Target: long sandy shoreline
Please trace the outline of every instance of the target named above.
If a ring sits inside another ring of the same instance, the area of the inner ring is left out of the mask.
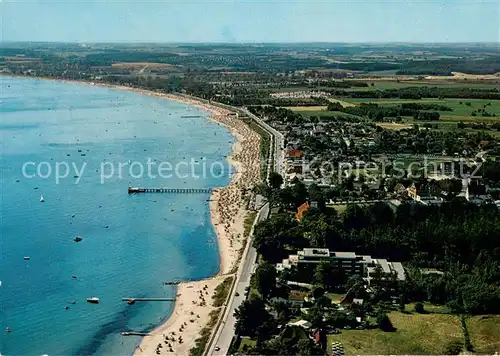
[[[195,342],[202,328],[206,326],[210,319],[210,313],[218,308],[213,307],[212,298],[216,287],[228,276],[233,274],[239,263],[239,253],[246,241],[244,237],[244,220],[248,212],[246,208],[245,192],[260,182],[260,136],[228,110],[195,99],[180,95],[160,93],[148,90],[112,84],[40,77],[32,77],[5,75],[11,77],[51,80],[88,85],[92,85],[114,89],[129,91],[175,101],[202,109],[210,113],[209,119],[227,128],[235,138],[231,153],[227,160],[236,170],[228,186],[215,189],[210,199],[211,222],[216,232],[219,250],[220,260],[219,272],[214,277],[198,281],[183,282],[178,285],[175,305],[172,313],[169,318],[150,332],[148,336],[142,338],[134,351],[134,355],[150,355],[159,354],[188,355],[191,348],[195,346]]]
[[[260,178],[260,136],[256,133],[229,111],[216,106],[203,103],[195,99],[175,95],[159,93],[125,87],[114,88],[133,90],[137,92],[180,102],[203,109],[211,113],[210,119],[228,128],[236,139],[233,145],[231,154],[228,158],[229,163],[236,169],[228,186],[216,189],[211,196],[210,203],[211,220],[217,234],[220,258],[220,269],[217,275],[209,279],[192,282],[184,282],[179,285],[173,312],[166,322],[154,329],[149,336],[144,337],[136,349],[134,355],[166,354],[188,355],[191,348],[195,346],[195,341],[201,330],[210,321],[210,312],[216,309],[212,304],[212,299],[215,289],[238,264],[239,260],[239,252],[244,245],[244,220],[247,213],[244,196],[245,191],[259,182]]]
[[[228,186],[215,189],[210,200],[211,221],[216,232],[219,250],[220,262],[219,271],[214,277],[199,281],[182,282],[178,285],[175,305],[172,313],[169,318],[150,332],[148,336],[142,338],[134,351],[134,355],[172,354],[177,355],[188,355],[191,348],[195,346],[195,342],[202,328],[206,326],[210,319],[210,313],[218,308],[213,307],[212,298],[216,287],[229,275],[233,275],[239,261],[239,253],[245,243],[244,234],[244,220],[248,212],[246,208],[245,193],[260,181],[260,136],[228,110],[191,98],[179,95],[160,93],[148,90],[111,84],[40,77],[32,77],[16,76],[22,78],[43,79],[104,87],[134,92],[175,101],[202,109],[210,113],[209,119],[227,128],[235,138],[231,153],[227,160],[236,170]]]

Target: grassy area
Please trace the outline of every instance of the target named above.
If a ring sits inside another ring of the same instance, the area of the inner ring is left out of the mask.
[[[227,298],[233,280],[233,276],[228,276],[230,277],[225,278],[223,282],[216,287],[213,297],[213,306],[216,307],[220,307],[223,305]]]
[[[400,130],[410,128],[413,126],[411,124],[403,123],[405,124],[399,123],[381,122],[377,123],[376,124],[376,125],[385,129],[392,130]]]
[[[477,316],[469,317],[466,322],[470,337],[476,353],[483,354],[493,354],[500,351],[500,315],[487,315],[483,316]]]
[[[460,321],[458,316],[442,314],[409,314],[397,312],[391,312],[389,316],[394,326],[397,330],[393,332],[384,332],[378,329],[370,330],[343,330],[341,334],[328,336],[328,347],[330,348],[333,341],[341,342],[344,348],[346,354],[441,354],[445,353],[446,347],[451,343],[459,343],[463,344],[463,335]]]
[[[490,121],[500,120],[500,117],[493,117],[471,116],[472,112],[485,107],[488,113],[500,116],[500,100],[474,99],[446,99],[426,98],[418,100],[396,99],[368,99],[350,98],[345,100],[351,104],[368,103],[374,103],[383,106],[392,106],[407,103],[424,103],[444,105],[450,107],[454,111],[441,111],[441,120],[470,121],[475,121],[480,122],[481,120]]]
[[[441,112],[441,116],[461,116],[466,117],[471,116],[472,111],[485,108],[491,114],[500,115],[500,100],[476,99],[445,99],[441,101],[444,105],[448,106],[453,109],[453,112]],[[479,115],[477,118],[481,118]],[[467,104],[470,103],[470,106]]]
[[[498,85],[485,83],[472,83],[453,81],[426,80],[412,81],[394,81],[366,80],[367,83],[372,83],[375,85],[363,88],[364,87],[355,87],[346,89],[352,91],[377,90],[390,89],[397,89],[409,87],[421,87],[425,86],[432,87],[444,87],[467,88],[473,88],[477,89],[482,88],[492,88],[499,87]]]
[[[369,103],[373,103],[377,104],[381,106],[385,106],[396,105],[404,103],[431,103],[444,104],[446,100],[442,100],[435,98],[425,98],[418,100],[413,100],[393,98],[394,99],[384,98],[380,99],[376,98],[346,98],[345,101],[352,104]]]
[[[195,346],[189,350],[189,356],[202,356],[206,347],[210,337],[211,331],[216,324],[220,313],[220,308],[215,310],[211,311],[209,315],[210,317],[209,321],[205,327],[200,331],[200,337],[195,340]]]
[[[352,107],[356,105],[347,101],[342,100],[333,98],[329,98],[328,100],[333,103],[337,103],[341,104],[344,108],[347,107]]]
[[[257,213],[258,212],[252,211],[246,215],[244,222],[244,237],[248,237],[250,233],[251,229],[256,217]]]
[[[335,209],[340,214],[344,213],[345,209],[346,211],[347,205],[330,205],[332,206],[327,206],[327,208]]]
[[[297,112],[301,112],[318,111],[325,111],[327,110],[327,106],[291,106],[287,107],[282,107],[282,108],[290,110]]]
[[[330,293],[326,293],[326,296],[330,299],[335,303],[340,303],[341,298],[345,295],[344,294]]]
[[[269,155],[270,142],[271,138],[270,135],[259,125],[252,119],[247,118],[242,120],[261,137],[260,145],[261,157],[261,176],[264,180],[267,175],[267,164],[263,164],[268,161]]]
[[[256,342],[257,341],[246,338],[242,338],[241,341],[239,349],[239,352],[243,353],[246,352],[247,349],[254,348],[256,344]]]
[[[450,310],[447,306],[443,305],[437,305],[426,302],[423,302],[424,308],[424,309],[427,313],[440,314],[449,314]],[[406,310],[413,313],[414,309],[415,303],[410,303],[406,305]]]

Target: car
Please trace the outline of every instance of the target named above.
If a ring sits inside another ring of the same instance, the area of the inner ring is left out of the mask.
[[[220,351],[220,347],[219,346],[215,346],[215,351]]]
[[[237,296],[241,295],[237,292],[236,291],[235,296],[239,297]]]

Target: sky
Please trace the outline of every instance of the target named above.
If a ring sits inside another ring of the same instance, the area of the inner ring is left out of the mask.
[[[296,0],[276,1],[262,0],[180,0],[176,1],[164,0],[0,0],[0,36],[3,41],[41,41],[89,43],[96,42],[269,42],[500,42],[500,0]]]

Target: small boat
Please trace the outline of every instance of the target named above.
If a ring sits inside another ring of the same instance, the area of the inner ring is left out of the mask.
[[[135,299],[131,299],[133,298],[129,299],[128,299],[127,303],[130,305],[136,304],[135,303]]]
[[[43,202],[45,201],[43,195],[41,194],[40,198],[40,202],[44,203]]]
[[[72,279],[77,279],[78,277],[76,275],[72,275]]]
[[[25,256],[24,259],[25,260],[30,260],[30,257],[29,256]]]
[[[99,298],[97,297],[90,297],[92,298],[87,298],[87,302],[89,303],[98,304],[99,302]]]
[[[84,239],[80,236],[76,236],[74,239],[74,242],[79,242],[83,240]]]

